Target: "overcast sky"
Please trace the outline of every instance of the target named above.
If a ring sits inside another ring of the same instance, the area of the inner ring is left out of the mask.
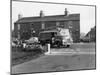
[[[95,26],[95,7],[91,6],[93,7],[89,6],[85,6],[71,5],[54,4],[41,3],[27,2],[19,2],[13,1],[12,4],[12,30],[14,26],[14,25],[13,23],[18,20],[18,14],[22,14],[23,17],[28,17],[32,16],[30,17],[34,16],[32,17],[37,16],[39,16],[40,10],[44,10],[43,11],[45,15],[45,16],[50,15],[63,15],[64,13],[65,8],[67,8],[67,9],[69,12],[69,14],[76,13],[80,13],[80,32],[82,32],[87,33],[90,29],[91,28]]]

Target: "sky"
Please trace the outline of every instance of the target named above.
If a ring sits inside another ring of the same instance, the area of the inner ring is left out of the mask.
[[[64,13],[65,8],[67,8],[68,12],[69,10],[69,14],[81,13],[80,14],[80,31],[81,33],[85,33],[89,32],[91,28],[95,26],[95,7],[91,6],[86,6],[72,5],[55,4],[43,3],[28,2],[24,2],[12,1],[12,29],[14,29],[14,22],[18,20],[18,14],[21,14],[23,18],[24,17],[30,17],[39,16],[40,10],[43,10],[45,16],[52,15],[63,15]]]

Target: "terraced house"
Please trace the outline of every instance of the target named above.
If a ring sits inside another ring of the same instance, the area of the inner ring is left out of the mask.
[[[73,41],[75,42],[79,42],[80,36],[80,14],[78,13],[72,14],[68,14],[67,8],[66,7],[63,15],[57,15],[45,16],[43,12],[44,11],[40,11],[40,16],[28,17],[20,17],[20,16],[19,14],[19,19],[14,23],[14,27],[15,37],[21,39],[29,39],[32,35],[34,33],[33,37],[34,36],[38,36],[39,32],[42,30],[49,29],[53,29],[58,27],[67,28],[69,29],[72,34]]]

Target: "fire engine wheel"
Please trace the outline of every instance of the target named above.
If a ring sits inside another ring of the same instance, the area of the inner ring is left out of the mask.
[[[58,41],[57,46],[59,49],[61,45],[60,46],[60,42],[59,43]]]
[[[71,45],[67,45],[68,49],[70,46]]]

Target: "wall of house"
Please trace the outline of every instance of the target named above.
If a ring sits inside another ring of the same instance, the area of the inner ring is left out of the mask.
[[[93,29],[92,27],[91,30],[87,33],[86,37],[88,37],[90,42],[95,42],[96,40],[96,25]]]
[[[58,22],[54,21],[40,22],[26,23],[20,24],[20,36],[24,35],[22,34],[26,32],[27,33],[28,31],[29,34],[26,34],[30,37],[31,37],[31,33],[34,29],[35,33],[33,36],[38,36],[38,35],[42,28],[47,28],[57,26],[65,28],[69,28],[72,35],[72,37],[74,41],[75,42],[79,42],[80,36],[80,24],[79,20],[69,21],[71,20],[67,21],[56,21]],[[18,33],[18,24],[15,24],[15,29],[17,35]],[[43,27],[41,26],[44,25]]]
[[[31,32],[30,27],[31,27],[30,23],[21,23],[20,26],[20,36],[21,34],[20,38],[23,39],[29,39],[31,36]]]
[[[72,21],[72,26],[71,30],[74,43],[75,42],[79,42],[80,40],[80,21]]]
[[[32,30],[32,27],[35,32],[36,33],[32,36],[38,36],[39,33],[42,27],[41,24],[42,26],[42,22],[35,22],[31,24],[31,28]]]
[[[56,26],[56,21],[49,21],[45,22],[45,28],[53,27]]]
[[[17,38],[18,36],[18,26],[15,22],[14,24],[14,28],[15,36],[13,37]]]

